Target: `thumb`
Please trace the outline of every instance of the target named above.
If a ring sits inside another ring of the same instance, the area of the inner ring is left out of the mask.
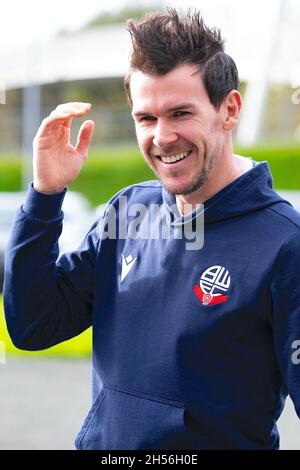
[[[86,120],[81,126],[78,135],[77,142],[75,148],[76,151],[85,156],[87,156],[88,151],[89,147],[93,134],[95,126],[95,125],[94,121],[90,120]]]

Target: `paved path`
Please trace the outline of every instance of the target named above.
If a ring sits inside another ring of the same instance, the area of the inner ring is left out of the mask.
[[[0,449],[74,449],[74,440],[90,405],[90,360],[54,360],[45,359],[41,360],[15,359],[7,356],[6,365],[0,365]]]
[[[85,416],[90,406],[90,385],[91,381],[90,366],[90,360],[58,359],[40,359],[16,358],[8,357],[6,365],[0,365],[0,449],[74,449],[74,440]],[[296,416],[292,403],[288,400],[285,410],[279,421],[282,449],[300,449],[300,422]]]

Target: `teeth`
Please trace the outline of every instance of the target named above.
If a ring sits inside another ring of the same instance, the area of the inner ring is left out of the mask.
[[[161,156],[161,160],[165,163],[173,163],[182,159],[189,155],[192,152],[190,151],[176,155],[172,156]]]

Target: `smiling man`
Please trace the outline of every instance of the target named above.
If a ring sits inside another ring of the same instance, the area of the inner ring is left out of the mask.
[[[241,106],[241,96],[236,89],[231,90],[217,109],[211,102],[207,94],[199,67],[195,64],[178,64],[172,70],[161,76],[151,75],[138,70],[131,73],[130,78],[130,95],[133,107],[132,112],[136,125],[136,130],[138,142],[145,159],[161,181],[167,191],[176,195],[180,207],[184,211],[184,204],[198,203],[204,201],[234,179],[241,175],[240,162],[233,157],[231,142],[231,131],[236,124]],[[237,75],[233,84],[237,86]]]
[[[300,215],[274,191],[268,163],[232,154],[232,132],[238,121],[242,102],[238,87],[238,74],[234,62],[225,52],[220,32],[206,26],[198,13],[190,13],[181,17],[172,9],[165,13],[155,12],[138,21],[128,22],[133,45],[130,68],[125,80],[125,87],[135,122],[137,138],[143,157],[158,178],[123,189],[109,201],[102,219],[94,224],[77,250],[58,257],[58,243],[63,217],[61,207],[68,184],[76,178],[86,158],[94,127],[93,121],[84,121],[75,148],[69,142],[72,118],[85,115],[91,108],[86,102],[61,104],[42,122],[34,141],[34,177],[23,206],[18,211],[7,252],[4,291],[4,303],[8,329],[17,348],[33,350],[43,349],[73,337],[93,325],[93,403],[75,442],[78,449],[279,449],[279,438],[276,425],[288,392],[300,414],[300,366],[295,354],[300,338],[300,285],[297,272],[300,262]],[[176,230],[190,224],[199,232],[198,222],[204,216],[205,241],[201,248],[189,250]],[[120,224],[108,234],[107,227],[112,220],[132,223],[134,205],[141,214],[135,224],[147,237],[123,236]],[[160,219],[167,223],[171,236],[163,237],[158,228]],[[158,207],[163,207],[152,220],[149,231],[147,214]]]

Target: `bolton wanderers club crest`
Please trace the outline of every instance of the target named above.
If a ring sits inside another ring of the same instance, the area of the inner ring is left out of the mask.
[[[198,284],[194,286],[194,291],[198,298],[200,302],[204,305],[211,305],[227,301],[228,296],[225,294],[229,288],[230,284],[230,278],[229,271],[223,267],[218,265],[215,265],[205,270],[201,275],[199,285]]]

